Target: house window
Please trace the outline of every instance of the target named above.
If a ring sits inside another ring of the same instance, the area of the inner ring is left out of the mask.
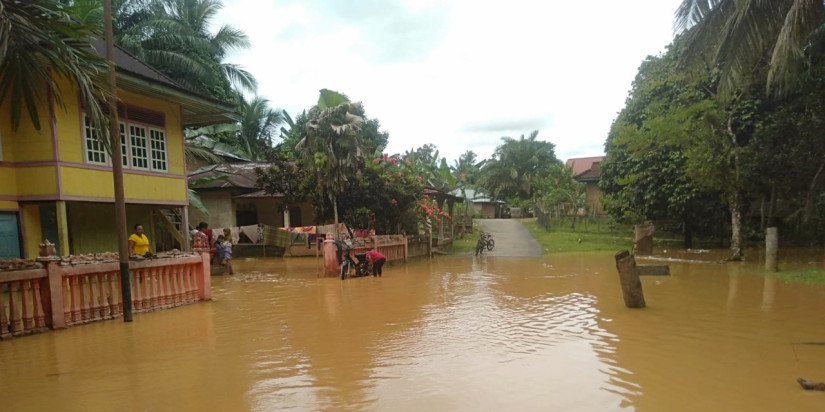
[[[152,164],[152,170],[167,171],[166,145],[165,134],[163,131],[155,129],[150,129],[151,154]]]
[[[130,137],[131,155],[132,167],[136,169],[148,169],[148,155],[147,130],[145,127],[136,125],[130,125]]]
[[[165,125],[165,117],[163,113],[146,110],[129,106],[119,106],[118,113],[122,121],[119,125],[119,129],[122,157],[121,161],[124,168],[168,172],[168,158]],[[84,112],[83,135],[83,140],[86,163],[100,165],[111,165],[111,159],[104,144],[96,138],[98,133]]]
[[[87,163],[103,165],[107,164],[107,157],[105,147],[101,141],[97,137],[97,132],[86,115],[84,115],[84,140]]]
[[[129,163],[128,159],[129,157],[127,140],[126,131],[125,133],[126,125],[122,122],[120,122],[119,127],[120,138],[121,144],[122,164],[124,168],[129,168]]]

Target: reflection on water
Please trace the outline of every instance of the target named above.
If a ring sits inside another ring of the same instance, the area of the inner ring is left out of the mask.
[[[489,410],[819,410],[825,405],[823,394],[803,392],[794,381],[797,375],[825,381],[825,346],[808,343],[825,342],[825,287],[790,284],[745,273],[742,264],[692,264],[670,261],[672,276],[642,278],[648,309],[624,309],[612,254],[592,253],[526,259],[449,257],[388,267],[383,278],[317,279],[314,259],[238,261],[234,277],[213,277],[213,302],[137,316],[134,323],[105,322],[0,343],[0,410],[42,411],[155,410]]]

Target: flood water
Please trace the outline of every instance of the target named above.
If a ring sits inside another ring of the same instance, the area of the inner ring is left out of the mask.
[[[0,342],[0,411],[167,411],[376,410],[407,411],[500,410],[777,411],[825,410],[825,393],[803,391],[794,380],[799,376],[825,382],[825,287],[787,283],[746,273],[743,265],[670,262],[672,276],[642,278],[648,309],[634,310],[624,308],[612,253],[581,253],[538,258],[448,257],[384,267],[384,278],[317,279],[314,259],[237,261],[237,276],[213,276],[213,302],[135,316],[133,324],[111,321]]]

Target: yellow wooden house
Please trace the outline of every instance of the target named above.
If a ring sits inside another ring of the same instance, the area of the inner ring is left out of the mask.
[[[38,131],[28,124],[25,111],[18,130],[12,130],[8,120],[10,108],[7,103],[0,107],[0,259],[19,257],[37,257],[38,245],[46,240],[56,244],[59,255],[111,251],[117,251],[111,159],[89,126],[76,89],[69,81],[57,79],[65,107],[56,106],[53,95],[38,105],[40,116],[49,118]],[[185,166],[183,128],[234,122],[231,105],[186,90],[167,77],[121,49],[115,49],[118,89],[120,126],[123,155],[124,183],[129,228],[138,223],[143,224],[151,238],[162,222],[172,231],[175,222],[167,216],[177,216],[180,223],[174,232],[179,241],[186,238],[179,233],[186,231],[188,196]],[[100,53],[106,50],[102,41],[94,41],[93,46]]]

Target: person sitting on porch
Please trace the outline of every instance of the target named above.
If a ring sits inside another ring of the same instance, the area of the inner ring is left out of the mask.
[[[198,231],[206,235],[210,249],[210,260],[213,261],[217,257],[218,253],[217,249],[215,247],[213,235],[213,231],[208,227],[208,223],[204,222],[200,222],[197,227]]]
[[[134,228],[134,232],[128,239],[129,248],[131,255],[135,255],[142,256],[146,255],[149,251],[149,242],[148,237],[144,234],[144,230],[142,224],[135,224]]]

